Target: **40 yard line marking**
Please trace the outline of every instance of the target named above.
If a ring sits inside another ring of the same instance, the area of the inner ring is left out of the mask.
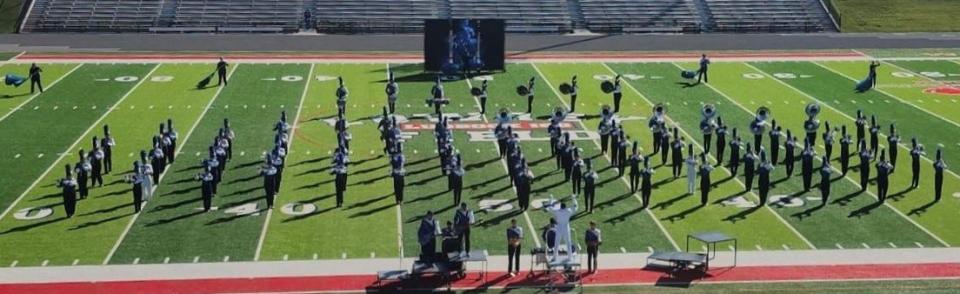
[[[8,117],[17,110],[18,110],[23,106],[27,104],[37,97],[43,93],[37,93],[28,98],[24,101],[15,107],[9,112],[0,117],[0,121],[2,121]],[[59,78],[55,80],[50,84],[49,84],[45,90],[49,90],[51,88],[59,82],[71,74],[76,70],[84,64],[81,63],[76,66]]]
[[[310,83],[312,79],[307,79],[304,86],[299,102],[294,120],[294,126],[291,128],[287,150],[292,150],[295,137],[295,133],[299,127],[299,120],[303,103],[308,92]],[[266,218],[263,225],[258,241],[254,257],[254,261],[258,261],[260,257],[262,248],[269,225],[273,210],[269,209],[266,214]],[[312,77],[315,66],[316,65],[312,63],[308,72],[308,77]],[[274,202],[278,201],[278,197],[275,197]]]
[[[530,217],[527,211],[523,211],[523,215],[526,222],[533,238],[536,247],[541,247],[541,243],[539,237]],[[509,171],[506,161],[502,159],[497,159],[501,163],[505,170]],[[468,88],[472,88],[472,84],[469,78],[463,80],[466,81]],[[476,96],[473,96],[473,98],[478,107],[480,106],[480,102]],[[485,115],[481,115],[484,123],[488,123],[488,120]],[[495,148],[497,148],[496,141],[491,141],[494,145]],[[516,187],[513,187],[514,192],[517,193]],[[478,154],[480,149],[477,149]]]
[[[796,88],[781,80],[775,78],[766,72],[747,63],[743,63],[767,77],[779,82],[783,85],[805,96],[814,101],[826,106],[842,116],[854,121],[854,119],[845,113],[836,109],[829,105],[824,103],[818,99]],[[946,247],[950,247],[950,245],[938,236],[933,233],[892,205],[888,201],[883,204],[888,207],[896,213],[914,225],[934,239]],[[859,186],[859,182],[851,178],[854,175],[850,174],[844,178],[858,186]],[[866,192],[867,194],[877,199],[877,196],[867,188]],[[922,158],[929,162],[932,162],[925,155]],[[946,170],[955,176],[958,176],[948,169]],[[902,148],[906,149],[905,145],[898,145]],[[885,139],[885,135],[881,134]]]
[[[530,64],[551,90],[554,94],[554,98],[560,100],[563,105],[569,109],[570,107],[566,101],[562,97],[562,96],[536,65],[537,64],[531,62]],[[648,216],[651,218],[674,248],[674,249],[679,251],[681,249],[676,242],[657,218],[649,209],[644,209]],[[641,197],[635,193],[631,193],[639,202],[643,203]],[[581,119],[577,121],[584,129],[588,129]],[[591,140],[598,148],[601,147],[596,138]],[[629,187],[629,183],[627,179],[623,177],[618,177]],[[612,162],[607,154],[603,156],[609,161],[607,162]],[[608,67],[606,68],[613,72],[613,70]],[[629,83],[627,83],[628,87]]]
[[[181,152],[196,128],[202,120],[212,104],[218,97],[224,87],[219,87],[197,119],[182,139],[182,143],[178,144],[177,155]],[[141,214],[139,212],[132,217],[104,260],[102,264],[107,265],[124,239],[129,232],[135,222]],[[240,65],[236,65],[228,74],[228,79],[229,79]],[[145,211],[150,202],[144,202],[141,209],[141,213]],[[167,169],[158,177],[162,180],[166,173],[171,169]],[[155,191],[159,185],[154,185],[153,191]]]
[[[17,199],[8,206],[0,216],[2,220],[30,191],[34,189],[39,182],[46,177],[48,173],[62,161],[66,157],[70,150],[72,150],[85,139],[87,135],[103,121],[115,108],[115,106],[120,104],[128,97],[151,75],[159,68],[160,64],[158,64],[150,71],[135,85],[125,94],[110,107],[94,122],[90,126],[82,135],[63,152],[60,155],[30,186],[19,195]]]

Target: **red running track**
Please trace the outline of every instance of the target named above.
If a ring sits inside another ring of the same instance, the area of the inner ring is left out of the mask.
[[[584,285],[620,285],[627,284],[644,285],[723,282],[806,281],[839,280],[916,279],[960,278],[960,263],[932,263],[925,264],[809,266],[762,266],[713,269],[701,281],[698,275],[685,275],[678,278],[669,278],[663,271],[648,269],[620,269],[602,270],[597,274],[583,276]],[[284,292],[365,291],[378,289],[373,275],[349,276],[284,277],[266,278],[241,278],[138,281],[49,283],[35,284],[0,284],[0,293],[58,294],[63,293],[163,293]],[[541,275],[510,277],[503,272],[492,272],[488,281],[477,280],[478,276],[474,274],[453,283],[453,288],[461,289],[533,286],[543,285],[548,279]],[[421,281],[383,284],[384,290],[405,289],[422,289],[445,288],[438,279],[426,278]]]

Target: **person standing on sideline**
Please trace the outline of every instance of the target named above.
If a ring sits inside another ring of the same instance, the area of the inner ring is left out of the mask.
[[[426,216],[421,221],[417,232],[418,240],[421,249],[420,260],[430,261],[433,260],[436,250],[436,237],[439,233],[440,229],[439,224],[435,218],[432,211],[427,211]]]
[[[456,233],[461,244],[461,253],[465,253],[469,257],[471,247],[470,238],[471,226],[474,224],[475,220],[473,211],[468,208],[466,203],[461,203],[459,208],[455,213],[454,222]]]
[[[227,84],[227,71],[228,63],[224,61],[223,57],[220,57],[218,62],[216,66],[216,69],[218,77],[218,82],[217,86],[226,86]]]
[[[62,201],[67,218],[71,218],[74,214],[76,209],[77,195],[77,183],[73,176],[70,165],[68,163],[65,167],[66,172],[65,177],[57,181],[57,187],[62,188]]]
[[[598,257],[599,247],[602,243],[602,235],[595,222],[591,221],[589,224],[589,229],[585,233],[585,242],[587,246],[588,264],[588,273],[596,273],[598,269]]]
[[[511,277],[515,277],[519,273],[521,250],[521,244],[523,237],[523,228],[517,225],[517,221],[515,218],[511,220],[511,226],[507,229],[506,234],[508,249],[508,273]]]
[[[41,77],[42,69],[34,63],[32,63],[29,69],[29,77],[31,84],[31,89],[30,93],[33,94],[35,91],[35,86],[42,94],[44,91],[42,84],[42,80]]]
[[[693,147],[691,143],[688,147],[688,156],[685,161],[687,168],[687,194],[692,195],[695,191],[696,183],[696,179],[698,171],[698,163],[693,151]]]
[[[711,63],[709,59],[707,58],[706,54],[702,54],[701,58],[699,62],[698,77],[698,83],[701,83],[701,81],[705,83],[709,83],[708,80],[708,68],[710,63]]]
[[[911,188],[915,188],[919,186],[920,170],[920,162],[921,156],[925,154],[922,144],[919,144],[916,138],[912,138],[911,141],[912,145],[910,153],[912,161],[911,166],[912,173]]]
[[[942,193],[943,181],[943,173],[947,166],[942,157],[942,153],[940,149],[938,149],[936,155],[936,160],[933,165],[935,172],[935,195],[934,202],[939,202],[941,198]]]

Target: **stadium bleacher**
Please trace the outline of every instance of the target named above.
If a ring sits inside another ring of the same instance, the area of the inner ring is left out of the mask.
[[[699,32],[701,22],[695,10],[693,0],[646,0],[642,1],[622,0],[580,0],[582,9],[588,30],[596,32],[621,33],[642,32]]]
[[[318,0],[316,4],[315,15],[318,31],[325,33],[404,33],[421,32],[423,28],[423,19],[434,18],[445,18],[450,17],[443,0]]]
[[[22,32],[69,31],[118,32],[295,32],[302,28],[314,28],[321,33],[417,33],[423,30],[423,19],[448,18],[493,18],[506,20],[507,32],[546,33],[567,33],[578,29],[601,33],[689,33],[712,32],[816,32],[837,30],[820,0],[35,0],[23,26]],[[309,21],[304,15],[305,10],[310,13]]]
[[[829,17],[819,0],[705,0],[712,31],[725,32],[815,32],[834,29]]]
[[[455,18],[480,19],[505,19],[507,32],[529,32],[562,33],[571,31],[571,20],[566,1],[562,0],[527,0],[523,1],[507,0],[450,0],[450,17]]]
[[[114,31],[118,32],[141,31],[156,25],[160,17],[161,7],[165,0],[37,0],[24,26],[24,31]]]

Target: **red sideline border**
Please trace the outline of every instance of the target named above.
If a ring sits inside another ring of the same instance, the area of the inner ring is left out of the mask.
[[[598,274],[583,275],[583,284],[589,286],[618,285],[646,285],[731,283],[876,280],[939,279],[960,279],[960,263],[928,263],[924,264],[828,265],[800,266],[757,266],[713,269],[704,278],[690,274],[670,279],[665,272],[654,269],[619,269],[601,270]],[[60,293],[212,293],[235,292],[251,293],[258,292],[342,292],[408,289],[441,289],[446,288],[438,279],[426,278],[416,282],[387,282],[381,287],[377,287],[375,275],[345,275],[339,276],[275,277],[137,281],[43,283],[31,284],[0,284],[0,293],[29,293],[33,294]],[[503,272],[490,272],[486,282],[473,273],[451,285],[455,289],[504,288],[542,286],[549,280],[543,275],[520,275],[512,279]]]
[[[211,61],[221,56],[230,60],[284,60],[288,61],[297,60],[370,60],[388,60],[419,61],[423,58],[422,54],[404,52],[394,53],[337,53],[295,54],[273,53],[227,53],[223,54],[207,53],[127,53],[121,52],[113,54],[91,53],[27,53],[18,56],[13,60],[24,61],[90,60],[128,60],[132,61],[167,60],[174,59],[192,61]],[[692,52],[530,52],[510,52],[506,55],[507,60],[518,61],[547,59],[552,60],[576,60],[661,59],[665,60],[688,59],[696,59],[700,57],[700,53]],[[854,51],[725,51],[704,52],[714,59],[773,58],[864,58],[864,54]]]

